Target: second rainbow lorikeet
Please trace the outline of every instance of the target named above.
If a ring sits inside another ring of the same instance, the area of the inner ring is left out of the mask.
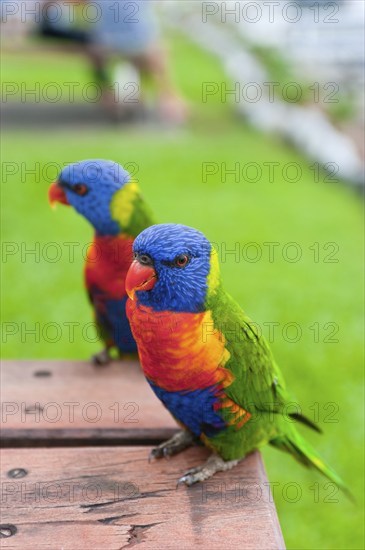
[[[193,228],[172,224],[150,226],[138,236],[133,244],[134,260],[126,277],[126,289],[130,298],[127,303],[127,314],[138,346],[141,363],[146,377],[154,392],[184,429],[168,441],[155,448],[150,455],[156,458],[176,454],[199,440],[214,452],[207,462],[186,472],[179,481],[188,485],[207,479],[219,471],[230,469],[249,453],[267,443],[289,453],[303,465],[315,468],[346,491],[345,485],[336,472],[321,459],[318,454],[298,432],[295,423],[299,422],[314,430],[321,431],[310,420],[298,413],[288,414],[286,406],[292,401],[284,383],[283,377],[264,338],[255,325],[224,289],[221,280],[217,253],[205,236]]]
[[[114,347],[122,354],[136,353],[137,349],[125,311],[127,297],[125,289],[125,277],[132,260],[132,247],[134,239],[142,230],[154,223],[153,215],[143,199],[137,184],[122,166],[112,161],[104,160],[86,160],[71,164],[63,169],[56,182],[52,184],[49,190],[49,199],[51,204],[57,202],[71,206],[91,223],[95,231],[93,241],[88,250],[84,268],[84,279],[89,298],[94,310],[95,320],[105,347],[101,352],[92,357],[94,364],[107,364],[110,359],[110,350]]]

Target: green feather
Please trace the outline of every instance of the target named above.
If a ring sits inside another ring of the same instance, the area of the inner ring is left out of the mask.
[[[118,222],[123,229],[123,232],[128,235],[135,237],[146,228],[156,223],[152,212],[145,202],[138,186],[137,183],[132,180],[114,194],[111,203],[111,212],[112,218]]]
[[[224,389],[225,394],[237,405],[250,413],[252,417],[241,427],[232,424],[214,436],[206,439],[206,443],[215,450],[226,460],[237,459],[268,443],[279,449],[287,451],[300,462],[306,466],[315,468],[335,483],[351,498],[351,495],[342,480],[331,467],[326,464],[297,431],[294,422],[297,420],[313,429],[319,430],[311,421],[300,415],[285,413],[287,405],[293,401],[286,389],[282,374],[274,359],[266,340],[259,332],[256,325],[247,317],[241,308],[224,290],[221,284],[217,284],[217,274],[216,272],[214,290],[210,287],[206,304],[206,309],[211,311],[215,330],[219,331],[225,339],[225,346],[231,356],[224,367],[233,373],[234,381]],[[222,409],[222,414],[227,423],[233,419],[228,407]]]

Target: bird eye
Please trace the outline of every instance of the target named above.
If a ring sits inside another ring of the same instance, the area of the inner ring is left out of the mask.
[[[190,259],[188,255],[184,254],[177,256],[174,261],[174,265],[177,267],[182,268],[186,266],[189,263]]]
[[[73,191],[80,196],[85,196],[88,191],[88,189],[86,185],[84,184],[77,184],[73,186]]]
[[[149,255],[145,254],[140,254],[142,255],[137,255],[138,257],[138,261],[143,265],[152,265],[152,260]]]

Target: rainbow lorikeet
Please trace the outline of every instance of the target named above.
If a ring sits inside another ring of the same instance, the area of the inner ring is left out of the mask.
[[[239,306],[224,290],[221,280],[217,253],[205,236],[195,229],[181,225],[163,224],[150,227],[137,236],[133,246],[134,260],[126,277],[126,289],[128,294],[127,313],[138,348],[144,374],[155,393],[184,429],[168,441],[153,450],[150,456],[158,458],[175,454],[199,440],[214,452],[207,462],[186,472],[179,481],[188,485],[207,479],[219,471],[230,469],[249,453],[267,443],[288,452],[302,464],[315,468],[345,490],[342,480],[318,455],[295,428],[295,420],[320,432],[316,425],[300,414],[285,414],[286,406],[291,400],[280,371],[264,338]]]
[[[136,344],[131,333],[125,310],[127,296],[125,290],[125,277],[132,260],[132,247],[134,239],[141,231],[153,223],[153,217],[142,197],[137,184],[123,167],[115,162],[104,160],[87,160],[68,165],[63,169],[57,180],[49,189],[49,199],[51,203],[58,202],[72,206],[91,223],[95,231],[92,243],[88,250],[84,268],[84,278],[89,298],[94,310],[95,320],[101,337],[105,344],[105,349],[92,357],[95,364],[106,364],[110,359],[110,349],[116,347],[120,354],[137,352]]]

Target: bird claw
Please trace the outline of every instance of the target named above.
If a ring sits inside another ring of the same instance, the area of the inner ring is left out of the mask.
[[[180,431],[174,435],[171,439],[160,445],[151,450],[149,454],[148,460],[150,463],[154,459],[164,458],[168,460],[174,455],[180,452],[190,446],[194,443],[194,437],[189,432],[185,431]]]
[[[205,465],[202,465],[202,466],[189,469],[190,470],[186,471],[184,475],[178,479],[176,487],[177,488],[181,485],[185,484],[185,485],[189,487],[194,484],[205,479],[202,472]],[[201,474],[200,476],[198,475]]]
[[[148,461],[149,463],[153,462],[157,459],[162,457],[163,455],[161,449],[158,447],[156,447],[151,450],[148,456]]]
[[[99,352],[91,357],[91,361],[93,365],[98,367],[102,366],[105,366],[110,363],[111,359],[111,358],[107,349],[104,349]]]
[[[167,447],[157,447],[151,450],[148,456],[148,461],[149,463],[154,462],[154,460],[161,458],[166,458],[164,459],[170,460],[172,454],[170,447],[166,446]]]
[[[163,447],[163,456],[165,459],[170,460],[171,456],[171,449],[169,447],[165,447],[164,449]]]
[[[155,461],[155,460],[164,457],[162,458],[170,459],[169,449],[167,448],[163,448],[157,447],[153,449],[149,452],[148,458],[148,462],[151,463]]]
[[[180,487],[178,486],[185,484],[186,486],[186,477],[185,475],[178,479],[178,480],[176,484],[176,490]]]
[[[180,485],[184,484],[189,487],[194,484],[200,482],[204,481],[212,477],[215,473],[228,470],[232,468],[238,464],[239,460],[224,461],[222,458],[217,455],[213,454],[209,458],[205,463],[197,467],[192,468],[186,471],[185,473],[177,482],[176,489]]]
[[[179,478],[176,485],[176,489],[178,489],[180,485],[190,486],[199,481],[199,479],[196,479],[194,476],[195,471],[191,471],[197,469],[191,469],[193,470],[188,470],[183,476]]]

